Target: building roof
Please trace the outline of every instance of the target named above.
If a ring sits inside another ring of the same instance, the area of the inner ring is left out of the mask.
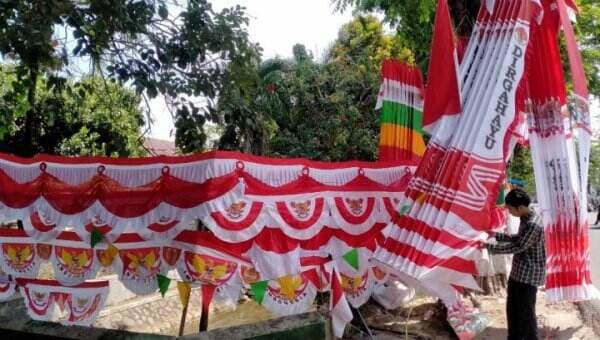
[[[175,145],[174,141],[163,140],[154,138],[146,137],[143,144],[148,151],[151,156],[160,156],[158,155],[172,156],[177,155],[177,149]]]

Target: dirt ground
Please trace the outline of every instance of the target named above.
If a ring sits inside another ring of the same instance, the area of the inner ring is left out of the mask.
[[[413,300],[408,306],[392,311],[387,311],[375,303],[371,302],[361,308],[360,312],[365,319],[375,339],[379,340],[396,339],[431,340],[456,339],[446,322],[443,309],[434,299],[423,297]],[[600,339],[600,336],[596,335],[591,327],[584,325],[580,311],[576,305],[568,303],[556,305],[546,305],[544,292],[538,293],[537,305],[538,325],[540,329],[540,340],[577,340]],[[485,331],[475,339],[480,340],[506,339],[505,298],[501,293],[491,296],[476,296],[477,301],[481,304],[481,309],[489,320],[489,324]],[[370,339],[364,328],[361,335],[359,322],[354,324],[350,339]]]

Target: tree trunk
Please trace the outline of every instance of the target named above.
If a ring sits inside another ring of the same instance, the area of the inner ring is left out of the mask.
[[[37,152],[39,133],[39,118],[36,109],[36,96],[37,82],[39,74],[39,71],[37,67],[31,67],[29,71],[29,82],[27,99],[30,107],[26,114],[24,125],[25,132],[22,147],[20,154],[24,156],[32,156]]]

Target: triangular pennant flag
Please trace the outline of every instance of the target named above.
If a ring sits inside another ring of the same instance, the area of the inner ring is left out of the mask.
[[[178,281],[177,284],[177,288],[179,293],[179,297],[181,302],[183,306],[186,306],[189,302],[190,295],[191,291],[191,287],[190,283],[186,282],[182,282]]]
[[[104,239],[104,236],[95,228],[93,228],[91,235],[91,247],[93,248]]]
[[[417,203],[421,205],[425,202],[426,198],[426,194],[424,193],[422,193],[417,197],[416,202]]]
[[[343,255],[344,260],[351,266],[358,271],[359,267],[359,257],[358,250],[354,249]]]
[[[399,212],[400,217],[401,216],[407,214],[410,210],[410,205],[406,205],[402,206]]]
[[[261,305],[268,285],[268,280],[264,280],[266,281],[261,281],[254,283],[251,284],[251,290],[253,294],[255,300]]]
[[[118,253],[118,249],[111,243],[109,243],[106,251],[108,255],[112,257],[113,259]]]
[[[504,205],[505,203],[505,196],[504,185],[501,185],[500,188],[497,199],[496,200],[496,205]]]
[[[111,265],[118,254],[118,250],[113,244],[109,243],[106,250],[102,251],[99,251],[99,259],[102,265],[102,266],[107,267]]]
[[[157,283],[159,288],[160,294],[161,292],[162,297],[164,297],[167,290],[168,290],[171,280],[171,279],[163,275],[159,274],[158,276],[157,274]]]

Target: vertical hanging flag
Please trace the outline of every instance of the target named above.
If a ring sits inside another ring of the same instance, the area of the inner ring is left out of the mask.
[[[359,254],[357,249],[354,249],[350,251],[343,255],[344,260],[351,266],[355,269],[359,271]]]
[[[381,109],[381,128],[379,150],[379,161],[402,161],[408,164],[417,165],[424,153],[426,147],[422,136],[423,106],[423,85],[421,71],[416,66],[412,66],[392,60],[385,60],[382,64],[382,83],[375,110]]]
[[[458,75],[458,57],[452,25],[448,8],[447,0],[440,0],[437,5],[431,55],[428,72],[429,77],[425,97],[423,123],[423,127],[426,132],[443,141],[455,132],[453,128],[461,111],[460,89]]]

